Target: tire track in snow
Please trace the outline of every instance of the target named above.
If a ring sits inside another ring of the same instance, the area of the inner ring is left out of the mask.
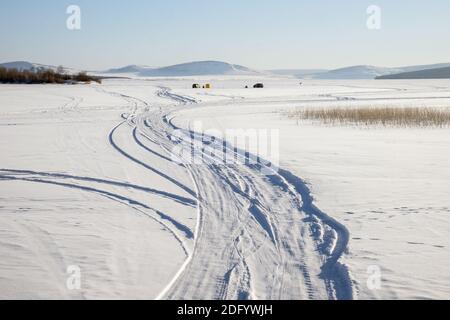
[[[321,224],[330,228],[336,233],[337,238],[334,246],[330,252],[320,252],[327,257],[326,261],[321,268],[322,271],[321,276],[326,283],[329,298],[344,299],[353,299],[353,285],[347,268],[339,262],[340,257],[344,254],[348,245],[349,237],[348,230],[341,224],[321,211],[315,206],[309,190],[304,182],[287,171],[280,169],[278,172],[274,171],[274,175],[278,179],[270,181],[274,187],[284,187],[284,191],[289,193],[298,199],[298,205],[300,210],[304,211],[307,215],[315,217]],[[303,273],[308,289],[308,293],[310,298],[314,297],[312,286],[311,276],[304,264],[301,264],[299,268]],[[181,130],[179,129],[165,116],[165,121],[174,129]],[[196,133],[186,130],[187,134],[192,137],[196,135]],[[324,242],[329,239],[323,239]]]
[[[104,92],[112,95],[121,97],[128,102],[133,104],[132,113],[128,115],[122,114],[122,117],[125,121],[113,128],[108,137],[110,143],[116,151],[130,160],[159,175],[173,183],[192,196],[196,199],[198,199],[198,186],[196,182],[193,178],[191,173],[188,169],[188,172],[196,189],[195,193],[189,188],[183,185],[174,179],[158,170],[135,158],[120,148],[115,142],[113,137],[116,130],[127,122],[132,128],[138,129],[136,115],[138,108],[138,104],[141,103],[145,106],[145,111],[150,111],[150,106],[146,101],[116,92],[110,92],[104,91]],[[183,249],[186,253],[187,257],[186,259],[172,279],[158,295],[155,299],[160,300],[166,297],[168,292],[183,273],[191,261],[193,256],[192,251],[188,251],[183,244]],[[196,235],[201,234],[201,227],[202,219],[200,209],[196,200],[195,202],[197,205],[197,221],[195,231],[192,235],[194,238],[194,243],[198,242]],[[161,156],[161,158],[167,160],[164,156],[160,155],[142,144],[137,137],[136,130],[133,130],[133,135],[135,143],[140,147],[154,155]],[[156,142],[151,140],[149,136],[145,135],[142,129],[138,131],[155,144]],[[161,143],[160,145],[170,156],[170,152],[164,149],[163,145]],[[145,127],[149,128],[149,126],[144,120]]]
[[[171,161],[173,160],[153,150],[146,146],[139,140],[137,132],[137,127],[135,127],[133,131],[133,137],[136,143],[142,148],[146,151],[151,153],[156,156],[160,157],[160,158],[169,162],[173,162]],[[142,135],[145,137],[145,134],[139,133]]]
[[[108,138],[111,145],[116,150],[125,157],[139,165],[155,173],[160,176],[169,181],[186,192],[190,195],[194,197],[196,196],[192,189],[184,185],[180,182],[159,170],[153,167],[134,157],[130,154],[126,152],[121,148],[117,144],[114,139],[114,133],[126,122],[122,122],[114,128],[110,133]]]
[[[35,183],[47,184],[74,189],[78,189],[84,191],[98,194],[107,198],[127,205],[149,217],[161,224],[166,229],[170,231],[181,244],[186,254],[188,254],[188,250],[183,241],[181,236],[180,236],[174,231],[172,227],[161,221],[165,220],[169,221],[175,228],[184,233],[187,238],[193,238],[192,231],[187,227],[181,224],[162,212],[138,201],[132,199],[118,194],[103,190],[86,186],[47,180],[43,179],[18,177],[9,175],[0,175],[0,180],[5,181],[21,181]],[[150,210],[158,216],[158,218],[142,210],[143,209]]]
[[[0,172],[3,172],[9,174],[34,175],[52,178],[63,179],[69,179],[90,182],[133,189],[161,196],[161,197],[169,199],[181,204],[188,206],[196,206],[196,201],[189,198],[184,197],[168,192],[147,187],[141,186],[126,182],[122,182],[110,180],[89,177],[69,175],[69,174],[56,173],[40,172],[29,170],[20,170],[4,169],[0,169]]]
[[[216,167],[215,158],[203,165],[184,164],[197,187],[196,197],[198,201],[198,219],[195,234],[195,243],[193,251],[172,280],[157,298],[206,299],[211,298],[228,299],[232,298],[307,299],[326,297],[333,299],[347,299],[353,297],[351,282],[343,276],[345,272],[338,273],[339,259],[346,248],[345,228],[339,230],[340,224],[319,211],[315,211],[308,197],[309,191],[304,184],[292,185],[295,181],[285,172],[275,172],[272,179],[262,178],[257,173],[260,168],[252,166],[230,166]],[[165,112],[161,110],[148,110],[145,114],[134,116],[130,125],[137,126],[138,131],[145,134],[150,133],[152,142],[160,145],[170,158],[174,157],[170,150],[181,143],[170,139],[171,133],[176,128],[168,117],[170,111],[169,107]],[[306,220],[310,216],[314,216],[319,224],[333,228],[339,236],[332,251],[316,253],[320,245],[311,232],[312,224]],[[272,237],[268,232],[268,220],[258,222],[250,210],[252,204],[265,209],[270,216],[273,230]],[[190,100],[177,95],[170,94],[168,89],[159,93],[178,103],[187,104]],[[199,134],[186,130],[187,136],[195,138]],[[241,157],[247,158],[252,156],[240,153]],[[205,154],[202,146],[197,152]],[[122,123],[111,132],[110,139],[114,132]],[[321,262],[324,256],[325,263]]]

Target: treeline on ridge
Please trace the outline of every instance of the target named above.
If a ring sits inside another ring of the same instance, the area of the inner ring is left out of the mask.
[[[55,84],[76,83],[80,82],[87,83],[93,82],[101,83],[101,78],[88,75],[86,72],[80,72],[76,74],[66,74],[62,68],[60,68],[56,71],[49,69],[45,69],[41,68],[28,70],[9,69],[0,66],[0,83],[17,84],[42,84],[46,83]]]

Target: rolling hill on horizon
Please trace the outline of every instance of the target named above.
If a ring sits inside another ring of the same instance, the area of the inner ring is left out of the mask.
[[[442,64],[420,65],[411,66],[395,67],[381,67],[366,65],[353,66],[331,70],[327,72],[310,75],[308,78],[312,79],[335,80],[341,80],[346,79],[350,80],[361,79],[374,79],[378,77],[385,76],[407,72],[412,72],[429,69],[436,69],[446,67],[450,67],[450,63],[440,63]]]
[[[195,61],[197,62],[192,62],[156,68],[146,66],[130,65],[122,68],[106,70],[105,73],[129,73],[140,76],[149,77],[165,77],[188,76],[219,75],[252,75],[263,74],[264,72],[255,70],[239,65],[218,61]]]
[[[450,63],[445,63],[426,65],[421,65],[398,67],[380,67],[368,65],[363,65],[351,66],[332,70],[318,69],[281,69],[261,71],[241,65],[218,61],[196,61],[162,67],[152,67],[144,65],[129,65],[122,67],[110,69],[103,71],[89,71],[105,75],[126,76],[149,77],[168,77],[191,76],[235,75],[274,76],[292,77],[300,79],[335,80],[348,80],[384,78],[399,75],[406,73],[422,72],[425,70],[435,70],[437,71],[429,73],[420,73],[407,76],[421,77],[421,74],[428,77],[433,76],[447,77],[437,70],[450,67]],[[0,64],[0,66],[8,69],[15,68],[21,70],[28,70],[42,68],[56,70],[58,66],[47,65],[22,61],[15,61]],[[64,69],[69,72],[76,72],[76,69],[68,68]]]
[[[443,67],[445,68],[440,68],[428,69],[416,71],[406,72],[395,74],[380,76],[375,79],[381,80],[386,79],[450,79],[450,67]]]
[[[48,69],[56,71],[58,68],[58,66],[52,65],[47,65],[38,63],[34,63],[26,61],[11,61],[13,62],[0,63],[0,67],[2,67],[8,69],[16,69],[20,71],[34,70],[41,69]],[[65,71],[71,73],[79,72],[80,71],[72,68],[63,67]]]

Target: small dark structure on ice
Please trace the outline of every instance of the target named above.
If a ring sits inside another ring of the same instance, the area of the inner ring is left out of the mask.
[[[258,83],[254,85],[253,88],[264,88],[264,84],[262,83]]]
[[[193,89],[197,89],[201,88],[201,85],[199,84],[193,84],[192,87]]]

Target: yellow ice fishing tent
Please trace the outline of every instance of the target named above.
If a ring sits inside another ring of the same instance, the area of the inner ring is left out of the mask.
[[[211,87],[211,84],[206,84],[205,87],[207,89],[211,89],[212,85]]]

